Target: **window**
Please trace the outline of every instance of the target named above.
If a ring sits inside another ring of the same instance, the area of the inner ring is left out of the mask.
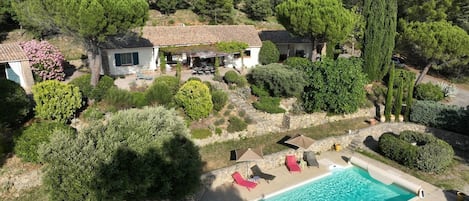
[[[250,50],[246,50],[245,52],[244,50],[244,57],[250,57],[251,55],[251,51]]]
[[[138,65],[139,63],[139,61],[138,52],[135,52],[131,53],[123,53],[115,54],[115,60],[116,66],[123,66]]]

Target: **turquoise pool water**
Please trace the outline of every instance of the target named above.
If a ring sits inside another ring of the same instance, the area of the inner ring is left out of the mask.
[[[310,182],[272,197],[268,197],[265,201],[406,201],[416,196],[416,195],[396,185],[386,185],[374,179],[365,171],[357,167],[352,167],[348,168],[342,168],[334,169],[331,175]]]

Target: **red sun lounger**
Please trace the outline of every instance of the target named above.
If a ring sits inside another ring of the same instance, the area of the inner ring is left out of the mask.
[[[235,183],[239,184],[238,185],[246,187],[248,190],[252,189],[256,187],[257,183],[246,180],[241,176],[239,172],[234,172],[232,175],[233,178]]]
[[[296,157],[293,155],[288,155],[287,154],[285,163],[287,167],[290,172],[301,172],[301,169],[297,162]]]

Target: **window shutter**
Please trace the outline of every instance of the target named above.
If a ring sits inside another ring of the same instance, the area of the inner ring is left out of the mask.
[[[134,52],[133,55],[133,65],[138,65],[139,63],[138,52]]]
[[[121,55],[119,54],[115,54],[115,60],[116,66],[121,66],[122,65],[121,60]]]

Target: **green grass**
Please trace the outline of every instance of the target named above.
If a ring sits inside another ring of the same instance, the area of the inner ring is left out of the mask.
[[[204,139],[209,137],[213,134],[212,133],[209,129],[202,128],[200,129],[192,129],[191,132],[192,138],[197,139]]]
[[[358,152],[368,157],[393,167],[411,175],[415,176],[415,177],[432,184],[442,189],[447,190],[453,190],[457,189],[462,190],[461,187],[469,184],[469,171],[460,168],[466,165],[464,163],[455,159],[448,169],[443,172],[438,174],[434,173],[428,173],[421,171],[417,169],[412,169],[399,164],[396,162],[376,153],[371,152],[362,150],[356,152]]]
[[[366,118],[355,118],[357,119],[344,120],[303,129],[293,130],[287,132],[267,134],[265,135],[239,140],[232,140],[220,143],[216,143],[202,147],[200,149],[202,160],[205,164],[204,168],[204,172],[229,166],[235,164],[235,161],[230,161],[230,151],[238,148],[259,147],[263,147],[263,151],[265,155],[278,152],[289,148],[283,145],[276,143],[286,136],[292,136],[296,134],[302,134],[317,140],[333,136],[344,135],[348,129],[356,130],[369,126],[364,122]]]

